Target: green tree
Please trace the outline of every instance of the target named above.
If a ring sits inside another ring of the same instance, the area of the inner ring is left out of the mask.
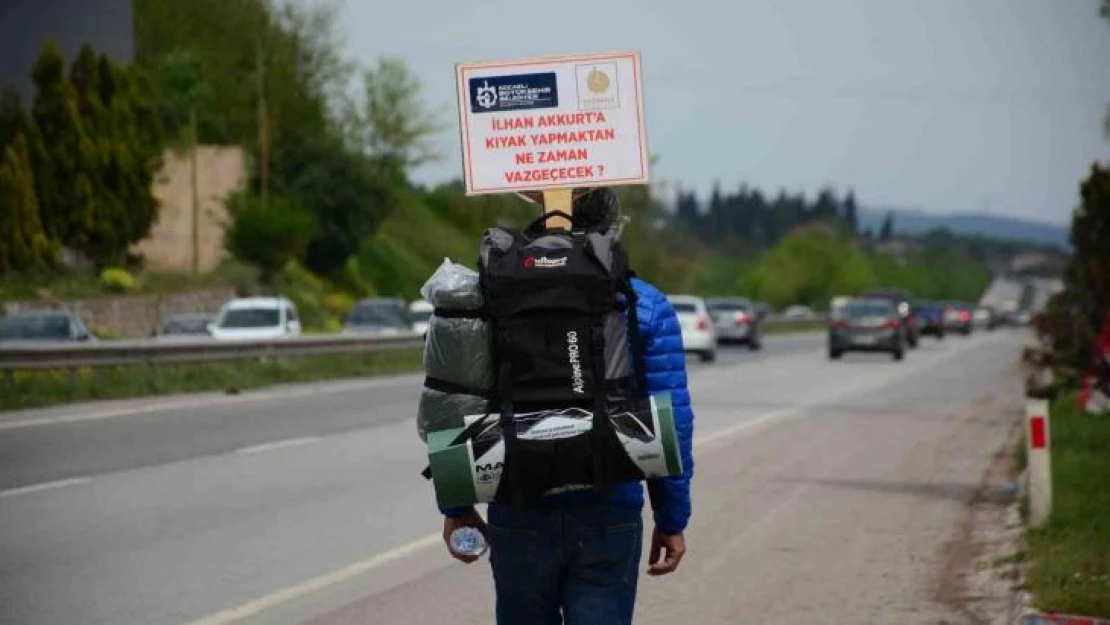
[[[96,220],[97,211],[93,177],[96,172],[96,148],[85,132],[78,106],[78,95],[65,75],[65,62],[56,44],[49,41],[44,47],[32,71],[36,92],[31,111],[34,128],[29,139],[37,196],[44,226],[51,237],[66,246],[86,252],[90,243],[88,235]]]
[[[1088,178],[1081,183],[1080,190],[1081,201],[1073,216],[1070,236],[1073,249],[1074,278],[1090,291],[1096,311],[1110,310],[1110,254],[1106,254],[1110,246],[1110,168],[1094,164]]]
[[[426,109],[421,96],[419,82],[400,59],[382,57],[375,68],[367,69],[363,75],[363,97],[362,110],[353,117],[361,142],[369,154],[392,161],[405,170],[442,158],[433,143],[435,136],[443,130],[435,115]]]
[[[280,196],[272,197],[264,206],[257,194],[241,193],[232,197],[229,203],[229,211],[233,221],[226,235],[225,245],[230,252],[240,259],[258,266],[268,279],[290,262],[302,258],[316,230],[316,222],[312,213],[289,199]]]
[[[844,219],[851,233],[855,234],[859,232],[858,209],[853,190],[849,189],[846,197],[843,203],[844,209]]]
[[[6,87],[0,90],[0,150],[4,149],[20,131],[24,130],[26,122],[21,97],[14,88]]]
[[[854,295],[875,282],[875,277],[863,253],[852,241],[814,229],[794,232],[761,257],[748,280],[754,290],[756,296],[780,307],[799,303],[824,308],[831,298],[838,295]]]
[[[894,233],[893,220],[893,212],[888,212],[882,224],[879,234],[879,239],[882,241],[887,241],[892,238]]]
[[[46,269],[54,263],[55,249],[42,227],[35,191],[35,187],[26,140],[22,134],[17,134],[6,147],[0,160],[0,275]]]

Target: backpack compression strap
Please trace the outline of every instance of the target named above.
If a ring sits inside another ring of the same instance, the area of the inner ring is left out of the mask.
[[[627,316],[628,324],[628,331],[631,344],[633,359],[633,369],[639,393],[645,397],[649,391],[647,384],[646,369],[646,347],[644,343],[644,338],[640,330],[638,314],[638,298],[631,280],[634,275],[630,270],[626,278],[620,280],[619,289],[625,295],[628,308]]]
[[[499,376],[498,393],[501,406],[499,419],[504,447],[504,472],[508,474],[512,492],[510,496],[514,500],[519,502],[524,500],[524,488],[521,482],[519,466],[520,460],[517,431],[514,420],[515,410],[512,394],[512,381],[510,358],[499,358],[498,371]],[[511,336],[508,328],[503,326],[494,329],[501,349],[496,353],[507,353],[511,343]]]

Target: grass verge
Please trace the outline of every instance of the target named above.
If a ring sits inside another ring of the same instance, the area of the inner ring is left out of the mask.
[[[1110,617],[1110,415],[1092,415],[1078,412],[1075,393],[1065,393],[1052,405],[1051,415],[1053,489],[1053,510],[1049,522],[1042,528],[1028,530],[1027,539],[1031,563],[1026,582],[1038,608],[1045,611]]]
[[[204,364],[136,366],[60,371],[17,372],[7,379],[0,378],[0,410],[37,407],[92,400],[115,399],[192,392],[221,390],[230,392],[284,383],[305,382],[392,374],[416,371],[422,369],[422,349],[407,349],[355,354],[285,358],[249,359]]]

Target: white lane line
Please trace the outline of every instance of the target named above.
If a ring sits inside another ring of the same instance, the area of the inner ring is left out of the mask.
[[[42,491],[55,489],[90,482],[92,478],[88,477],[77,477],[72,478],[42,483],[9,489],[0,491],[0,498],[10,497]]]
[[[251,454],[280,449],[309,444],[319,441],[321,437],[302,437],[282,440],[256,445],[243,447],[235,450],[235,454]]]
[[[423,550],[442,545],[442,535],[433,534],[399,546],[391,550],[337,570],[279,590],[236,607],[190,622],[185,625],[226,625],[260,613],[306,595],[349,580],[397,560],[417,553]],[[692,445],[697,449],[732,438],[766,424],[802,413],[831,400],[837,400],[898,382],[960,354],[961,349],[945,354],[933,361],[871,385],[865,385],[797,406],[769,412],[722,430],[696,437]]]
[[[379,567],[436,545],[442,545],[442,535],[433,534],[332,572],[321,575],[296,585],[290,586],[232,609],[220,612],[191,622],[186,625],[225,625],[257,614],[271,608],[308,594],[351,579]]]
[[[242,395],[201,398],[190,398],[96,411],[64,414],[6,421],[0,421],[0,431],[43,426],[94,421],[186,409],[199,409],[259,402],[282,400],[351,391],[370,390],[418,379],[410,373],[394,376],[385,376],[371,380],[325,383],[306,388],[249,391]]]

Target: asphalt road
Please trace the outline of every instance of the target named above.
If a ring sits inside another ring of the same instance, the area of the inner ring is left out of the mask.
[[[289,387],[234,396],[208,395],[107,403],[0,415],[0,623],[38,624],[283,623],[489,624],[491,595],[487,565],[462,566],[442,553],[430,486],[418,476],[424,458],[413,420],[419,378],[410,377]],[[827,361],[821,336],[767,337],[764,351],[727,350],[716,365],[690,365],[697,438],[694,519],[688,534],[690,555],[677,575],[643,581],[637,623],[733,623],[744,620],[804,622],[936,623],[954,610],[934,596],[944,548],[990,459],[1016,418],[1020,387],[1015,365],[1022,341],[1017,330],[925,342],[899,364],[882,355],[850,355],[842,362]]]

